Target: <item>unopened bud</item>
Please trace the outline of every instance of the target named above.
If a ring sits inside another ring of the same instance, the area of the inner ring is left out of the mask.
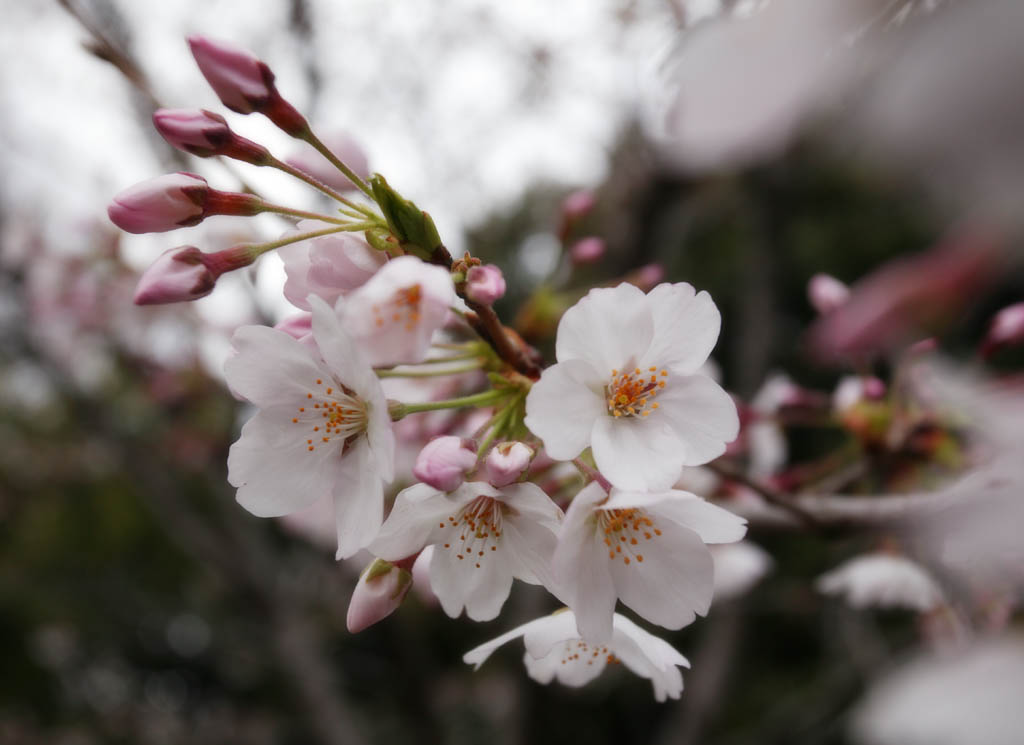
[[[606,245],[603,239],[596,237],[588,237],[582,239],[574,244],[570,250],[570,257],[573,263],[577,265],[584,265],[594,263],[598,261],[604,256],[606,249]]]
[[[466,276],[466,295],[469,299],[482,305],[490,305],[505,295],[506,289],[506,283],[499,267],[489,264],[473,266],[468,269]]]
[[[442,436],[430,441],[420,452],[413,467],[413,474],[419,480],[441,491],[448,492],[455,490],[463,483],[466,473],[476,465],[476,454],[461,438],[453,436]]]
[[[381,559],[376,559],[367,568],[360,577],[351,597],[346,620],[347,629],[352,633],[357,633],[385,618],[400,606],[412,583],[412,575],[409,569]]]
[[[308,130],[308,125],[303,117],[281,97],[274,84],[275,76],[268,66],[250,53],[223,42],[216,42],[201,36],[191,36],[188,40],[193,56],[206,80],[225,106],[234,111],[244,114],[259,112],[264,114],[279,127],[293,136]]]
[[[561,207],[562,214],[565,219],[571,221],[579,220],[591,212],[596,203],[596,199],[593,193],[588,190],[578,190],[568,195],[563,201]]]
[[[219,276],[226,272],[251,264],[259,254],[249,246],[241,245],[207,255],[194,246],[182,246],[165,251],[141,276],[134,296],[134,303],[138,305],[161,304],[194,300],[209,294],[213,289]]]
[[[1018,345],[1024,342],[1024,303],[1017,303],[1001,309],[993,318],[982,346],[982,353],[986,358],[997,350],[1005,347]]]
[[[252,195],[230,193],[210,189],[205,179],[197,175],[185,172],[164,175],[139,183],[119,193],[108,207],[108,215],[112,222],[125,231],[132,233],[161,232],[194,225],[213,214],[254,215],[261,210],[262,200]]]
[[[642,266],[633,272],[626,276],[626,280],[643,291],[647,292],[663,281],[665,274],[665,268],[660,264],[656,263],[653,263]]]
[[[833,277],[823,273],[815,274],[809,281],[807,288],[808,299],[817,312],[823,315],[829,313],[844,304],[849,297],[850,291],[846,284]]]
[[[521,442],[505,442],[494,447],[490,452],[485,462],[485,469],[488,483],[496,487],[501,487],[517,481],[529,468],[532,459],[535,453],[533,449]]]
[[[344,174],[313,147],[304,144],[301,151],[286,160],[289,165],[311,176],[320,182],[340,192],[352,190],[358,188]],[[366,154],[356,142],[345,134],[336,134],[322,138],[324,145],[342,162],[346,165],[358,176],[365,181],[370,178],[369,167]]]
[[[199,157],[224,156],[258,165],[266,165],[272,158],[264,147],[233,132],[224,118],[214,113],[199,109],[159,109],[153,115],[154,126],[165,140],[174,147]]]

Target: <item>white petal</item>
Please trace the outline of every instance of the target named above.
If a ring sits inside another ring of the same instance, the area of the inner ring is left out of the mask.
[[[364,399],[373,397],[380,388],[380,383],[369,364],[363,356],[352,337],[345,329],[339,316],[339,312],[332,308],[323,300],[315,296],[309,297],[313,318],[312,322],[313,334],[323,358],[338,380]],[[344,301],[339,299],[339,308],[344,308]],[[378,395],[383,399],[383,392]]]
[[[679,490],[671,490],[664,492],[637,492],[613,489],[608,502],[603,505],[606,509],[648,508],[653,514],[660,515],[697,533],[705,543],[730,543],[741,540],[746,532],[746,520],[691,493]]]
[[[342,459],[343,469],[334,485],[333,493],[338,540],[337,559],[348,558],[369,544],[377,534],[381,526],[383,517],[383,482],[375,469],[372,455],[365,437],[360,437]]]
[[[646,297],[654,323],[653,340],[647,353],[638,366],[645,368],[650,365],[668,368],[674,373],[683,374],[694,373],[704,364],[718,339],[721,323],[720,313],[707,292],[696,293],[693,287],[687,283],[668,284],[664,283],[654,288]]]
[[[542,525],[531,519],[521,517],[505,516],[502,526],[502,541],[505,547],[506,560],[513,575],[522,580],[534,584],[541,584],[554,594],[559,597],[551,566],[552,559],[557,542],[556,532],[549,526]]]
[[[622,602],[648,621],[675,630],[693,622],[696,613],[705,615],[709,607],[713,589],[713,565],[709,550],[694,532],[668,521],[655,518],[654,525],[662,533],[643,545],[643,562],[633,561],[629,564],[617,560],[609,562],[616,592]]]
[[[526,623],[476,647],[463,655],[463,662],[474,665],[476,670],[483,664],[496,649],[512,640],[522,636],[532,629],[549,623],[550,616],[545,616]]]
[[[464,554],[460,560],[454,549],[442,551],[439,546],[435,551],[430,567],[431,586],[445,611],[452,618],[458,617],[464,608],[471,619],[478,621],[490,620],[497,616],[504,601],[508,596],[512,581],[511,573],[501,565],[503,556],[488,557],[490,561],[480,562],[481,567],[477,568],[472,558]]]
[[[472,497],[448,495],[426,484],[419,483],[403,490],[398,494],[390,513],[369,548],[374,555],[392,561],[410,556],[429,544],[434,531],[444,519],[455,514]]]
[[[648,418],[602,416],[596,421],[592,435],[592,447],[595,462],[599,471],[614,485],[624,489],[651,490],[667,490],[679,477],[683,464],[684,450],[680,445],[676,434],[653,416]]]
[[[252,514],[262,517],[280,516],[300,510],[329,495],[336,474],[340,447],[317,448],[314,452],[308,452],[306,441],[288,428],[296,426],[292,421],[293,408],[287,407],[275,407],[260,411],[244,425],[239,439],[231,446],[228,457],[228,481],[238,488],[237,501]]]
[[[687,466],[702,465],[724,453],[726,444],[735,439],[739,431],[739,420],[735,404],[730,396],[717,383],[702,375],[670,378],[667,385],[657,397],[660,407],[656,415],[652,415],[649,419],[663,418],[674,431],[682,446],[682,464]]]
[[[643,292],[631,284],[623,283],[615,287],[592,289],[586,296],[564,313],[558,327],[556,341],[556,357],[560,363],[570,359],[581,359],[589,361],[601,375],[610,378],[612,369],[622,370],[633,366],[647,351],[653,337],[654,323]]]
[[[507,485],[499,490],[501,494],[500,499],[524,518],[541,524],[552,530],[558,530],[564,517],[563,512],[540,487],[530,482],[524,482]]]
[[[603,488],[595,482],[582,489],[571,504],[559,535],[558,543],[552,562],[555,580],[565,595],[565,600],[576,615],[579,635],[591,643],[602,643],[610,639],[612,632],[612,618],[616,597],[605,546],[597,537],[594,510],[594,505],[606,497]]]
[[[656,669],[666,669],[677,666],[690,668],[690,663],[687,658],[662,639],[648,632],[624,616],[616,613],[614,621],[615,630],[633,641]]]
[[[547,624],[532,627],[524,634],[524,641],[527,653],[537,659],[547,656],[559,644],[568,640],[578,640],[577,621],[572,611],[563,610],[546,617]]]
[[[574,458],[589,445],[594,422],[607,414],[601,379],[596,370],[584,360],[571,360],[556,364],[544,370],[540,380],[534,383],[527,397],[525,424],[538,437],[544,441],[546,451],[553,459],[566,460]]]
[[[243,326],[231,337],[235,353],[225,361],[224,372],[227,383],[233,392],[262,408],[283,404],[304,398],[306,393],[313,392],[317,378],[328,377],[327,369],[313,357],[308,348],[284,332],[262,326]]]
[[[572,687],[582,687],[599,676],[607,663],[607,655],[592,656],[577,646],[580,642],[576,641],[563,642],[546,656],[538,659],[528,653],[524,654],[524,663],[531,678],[543,684],[548,684],[555,676],[561,684]]]
[[[480,561],[474,562],[472,556],[467,556],[463,563],[472,568],[468,590],[465,595],[465,607],[467,616],[472,620],[480,622],[494,619],[498,616],[503,605],[510,593],[513,580],[513,576],[500,548],[498,552],[488,557],[477,557]]]

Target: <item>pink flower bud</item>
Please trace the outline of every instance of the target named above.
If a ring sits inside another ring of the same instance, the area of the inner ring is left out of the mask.
[[[131,233],[162,232],[199,223],[203,217],[203,203],[209,188],[206,180],[195,174],[179,172],[164,175],[141,182],[118,193],[108,207],[108,215],[111,221],[121,229]]]
[[[266,164],[272,158],[266,149],[254,142],[239,136],[232,131],[224,118],[211,112],[199,109],[159,109],[153,115],[154,126],[170,145],[201,158],[220,155],[259,165]]]
[[[141,276],[134,295],[134,303],[138,305],[160,304],[198,299],[210,293],[215,286],[216,276],[204,265],[201,250],[191,246],[182,246],[165,251]]]
[[[506,289],[506,284],[501,270],[495,265],[488,264],[470,267],[466,275],[466,294],[469,299],[483,305],[489,305],[504,296]]]
[[[308,131],[308,125],[304,117],[281,97],[274,84],[275,76],[268,66],[250,53],[223,42],[216,42],[200,36],[192,36],[188,40],[193,56],[206,80],[225,106],[234,111],[244,114],[261,112],[287,133],[295,136]]]
[[[845,303],[849,296],[850,290],[844,283],[829,275],[822,273],[818,273],[809,280],[807,290],[809,301],[819,314],[823,315],[829,313]]]
[[[305,143],[300,151],[285,161],[290,165],[311,176],[322,183],[340,192],[353,190],[357,187],[316,149]],[[345,134],[339,133],[323,138],[323,142],[334,155],[365,181],[370,180],[369,166],[366,154],[356,142]]]
[[[419,480],[439,490],[447,492],[453,491],[463,483],[466,473],[476,465],[476,453],[461,438],[453,436],[441,436],[429,442],[420,452],[413,467],[413,474]]]
[[[593,193],[587,190],[579,190],[568,195],[562,202],[561,208],[563,219],[570,222],[574,222],[582,218],[591,212],[596,203],[596,199]]]
[[[350,633],[357,633],[385,618],[400,606],[412,584],[412,575],[409,569],[381,559],[375,559],[363,573],[353,592],[347,614],[346,624]]]
[[[577,265],[582,265],[594,263],[600,260],[604,255],[607,248],[603,239],[596,237],[588,237],[582,239],[574,244],[570,250],[570,257],[573,263]]]
[[[517,481],[529,468],[534,453],[533,449],[521,442],[505,442],[494,447],[490,452],[485,462],[485,469],[488,482],[495,487],[501,487]]]
[[[982,346],[982,353],[986,358],[999,349],[1024,343],[1024,302],[1008,306],[999,311],[993,318]]]
[[[221,274],[251,264],[259,255],[250,245],[240,245],[222,251],[207,254],[192,246],[182,246],[165,251],[141,276],[134,296],[134,303],[138,305],[160,304],[194,300],[209,294]]]
[[[649,291],[664,280],[665,274],[665,270],[663,266],[657,263],[653,263],[642,266],[627,276],[626,280],[645,292]]]

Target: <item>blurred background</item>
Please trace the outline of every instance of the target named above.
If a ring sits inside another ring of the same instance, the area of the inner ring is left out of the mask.
[[[286,157],[294,145],[263,119],[225,112],[191,60],[184,36],[201,33],[251,50],[276,72],[279,89],[324,135],[349,137],[393,186],[432,214],[453,256],[465,251],[502,267],[510,288],[496,310],[549,357],[558,316],[590,287],[628,279],[648,288],[663,278],[709,290],[724,315],[715,362],[746,418],[775,425],[775,465],[752,475],[792,494],[913,495],[942,487],[971,464],[965,413],[988,412],[989,449],[1017,450],[1021,329],[993,340],[992,316],[1024,295],[1019,255],[1024,183],[1024,6],[1012,0],[576,0],[560,3],[471,0],[181,0],[172,4],[121,0],[0,0],[0,529],[0,743],[100,743],[746,743],[1017,744],[1024,725],[1013,696],[1024,696],[1024,653],[1015,629],[1024,565],[1012,557],[1015,580],[981,583],[933,571],[948,601],[861,609],[821,591],[815,579],[850,557],[898,545],[900,555],[927,556],[920,534],[873,519],[809,525],[750,510],[751,537],[766,553],[742,588],[720,595],[707,619],[665,637],[693,662],[681,701],[655,704],[648,682],[617,668],[584,689],[537,685],[522,670],[521,647],[504,649],[477,674],[460,661],[466,650],[549,609],[544,592],[518,584],[500,619],[482,625],[450,618],[415,592],[391,618],[355,636],[344,628],[348,598],[365,561],[335,563],[332,546],[307,523],[256,520],[237,505],[226,479],[226,454],[247,414],[225,389],[220,372],[232,331],[243,323],[274,323],[288,312],[277,256],[222,279],[213,295],[186,306],[136,307],[131,301],[137,276],[165,249],[185,242],[213,251],[243,240],[272,240],[288,226],[274,217],[209,219],[196,228],[157,235],[123,235],[106,220],[106,206],[116,192],[159,173],[187,169],[230,191],[243,181],[280,203],[315,209],[318,197],[268,169],[196,159],[170,149],[149,124],[155,107],[204,107],[224,114],[235,130]],[[922,338],[957,368],[960,410],[950,418],[922,394],[857,393],[855,416],[830,400],[840,378],[879,379],[896,392]],[[823,314],[806,287],[821,272],[853,286],[843,310]],[[758,393],[782,372],[806,397],[790,410]],[[910,676],[924,664],[926,685],[878,695],[891,670]],[[602,240],[600,256],[570,263],[563,249],[588,236]],[[698,493],[745,505],[740,476]],[[594,207],[568,222],[562,200],[583,189]],[[747,469],[755,459],[749,428],[731,463]],[[1017,526],[1024,513],[1015,501],[1007,514]],[[932,654],[956,646],[960,662]],[[914,424],[896,438],[893,420]]]

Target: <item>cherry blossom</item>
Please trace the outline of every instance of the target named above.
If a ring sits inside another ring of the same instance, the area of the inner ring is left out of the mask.
[[[444,492],[425,484],[418,484],[399,492],[391,512],[369,550],[381,558],[395,560],[410,556],[427,546],[435,546],[429,570],[431,586],[449,617],[458,617],[464,608],[471,619],[481,621],[495,619],[509,594],[513,578],[554,588],[550,565],[562,512],[540,488],[531,483],[513,484],[499,488],[483,482],[468,482],[451,492]]]
[[[706,544],[729,543],[740,540],[746,532],[745,520],[684,491],[640,492],[613,489],[610,495],[595,481],[579,492],[570,505],[559,536],[552,564],[555,578],[567,605],[575,611],[580,635],[592,643],[605,643],[612,635],[612,618],[617,598],[647,620],[670,629],[680,629],[708,611],[713,593],[713,560]]]
[[[903,608],[924,612],[931,610],[944,602],[944,594],[930,573],[919,564],[901,556],[880,553],[856,556],[818,578],[816,585],[820,592],[830,595],[844,596],[849,604],[856,608],[878,607],[885,608]]]
[[[526,400],[526,426],[542,439],[551,458],[570,460],[590,445],[598,469],[612,484],[625,489],[654,490],[670,488],[684,467],[706,463],[724,452],[726,443],[734,439],[740,427],[734,402],[718,384],[699,372],[718,337],[721,315],[706,292],[697,293],[688,283],[658,285],[647,295],[632,285],[595,289],[564,314],[558,328],[556,348],[558,363],[545,370]]]
[[[609,664],[621,663],[637,675],[651,680],[656,700],[662,702],[669,698],[679,698],[684,686],[679,667],[690,667],[688,660],[667,643],[644,630],[622,615],[615,614],[612,621],[613,631],[610,641],[597,646],[580,638],[576,630],[577,622],[572,611],[562,611],[529,622],[467,652],[462,660],[478,669],[498,647],[523,636],[526,649],[524,660],[529,675],[544,685],[555,679],[567,686],[580,687],[597,678]]]
[[[333,498],[337,530],[339,559],[351,556],[370,541],[382,523],[384,483],[393,479],[394,438],[385,398],[378,380],[345,330],[339,317],[322,299],[312,297],[313,335],[321,355],[284,332],[260,326],[241,327],[232,339],[236,353],[225,363],[225,375],[231,389],[260,408],[246,424],[228,456],[229,483],[237,487],[238,503],[259,517],[280,516],[297,511],[328,495]]]

